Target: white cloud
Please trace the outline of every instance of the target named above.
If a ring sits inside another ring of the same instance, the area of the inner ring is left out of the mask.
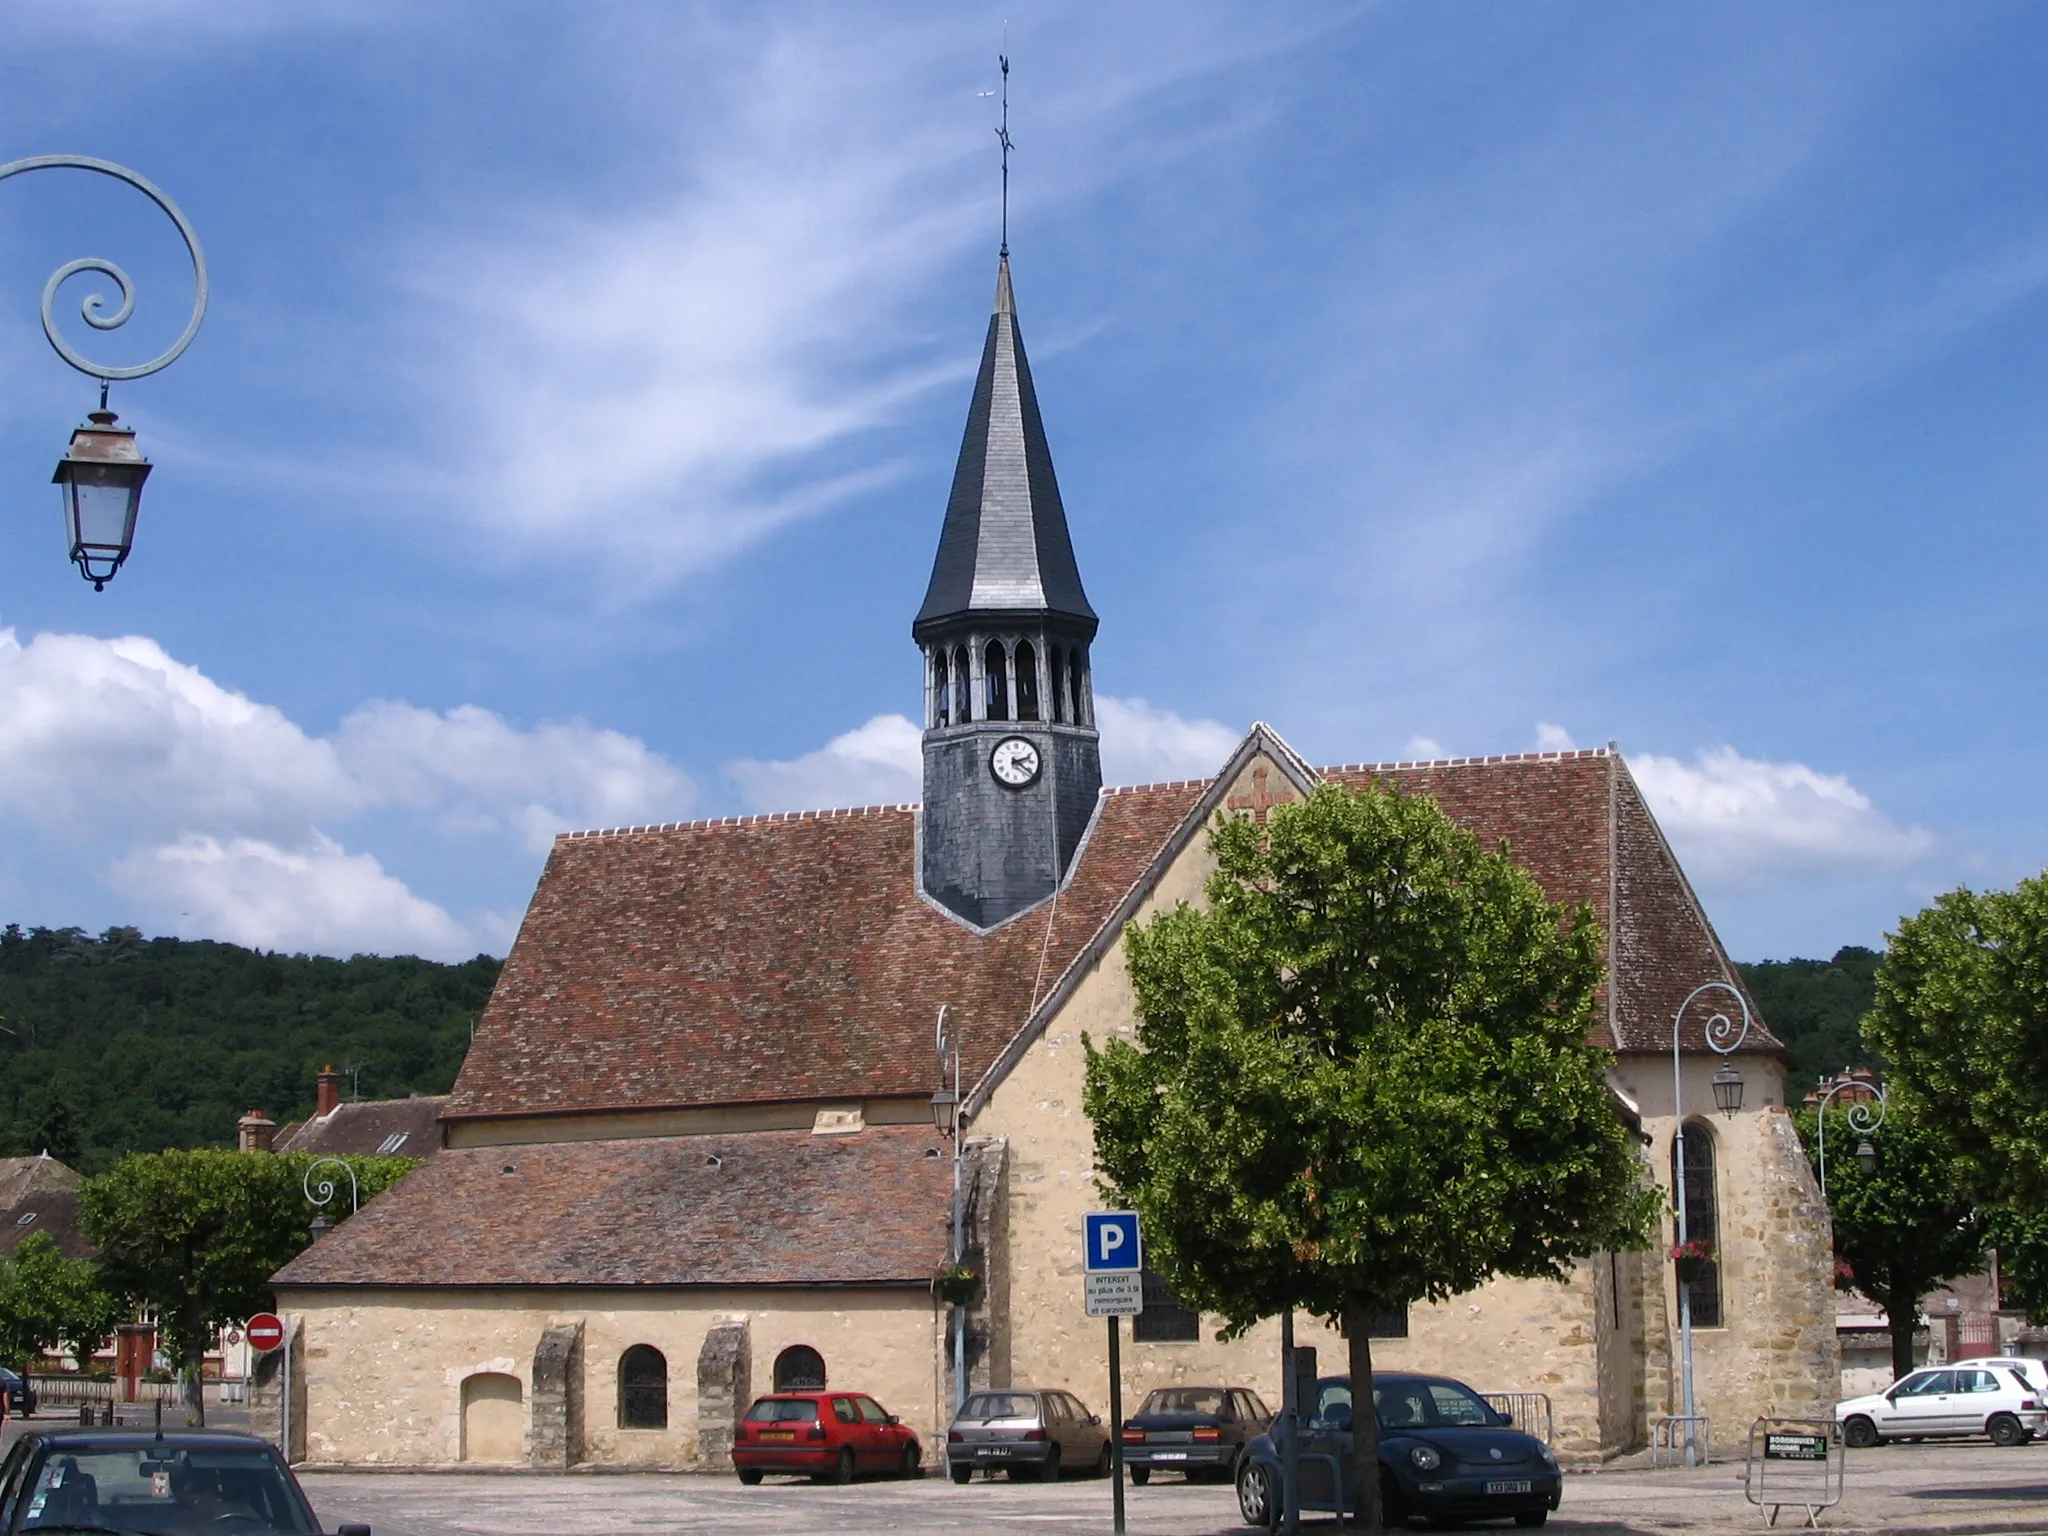
[[[465,705],[440,713],[393,701],[372,701],[345,719],[335,737],[340,758],[368,798],[435,813],[445,829],[488,833],[516,827],[529,850],[544,852],[556,832],[575,826],[613,825],[678,818],[696,798],[690,779],[639,740],[577,720],[521,731],[490,711]]]
[[[415,953],[452,959],[474,950],[467,931],[440,907],[415,895],[367,853],[351,854],[319,835],[297,852],[252,838],[219,839],[195,833],[168,845],[136,850],[115,864],[109,878],[114,888],[157,914],[169,928],[259,948],[293,951]]]
[[[1536,750],[1540,752],[1563,752],[1576,750],[1576,744],[1568,730],[1560,725],[1539,722],[1536,727]]]
[[[1153,706],[1144,699],[1097,696],[1097,724],[1101,734],[1105,781],[1111,784],[1130,784],[1209,777],[1217,772],[1242,739],[1242,732],[1212,720],[1185,718],[1172,710]]]
[[[1775,763],[1748,759],[1729,746],[1701,751],[1691,764],[1655,755],[1629,756],[1628,765],[1650,806],[1689,871],[1703,878],[1733,883],[1754,882],[1774,872],[1797,870],[1845,873],[1909,865],[1935,852],[1937,839],[1924,828],[1897,826],[1843,775],[1823,773],[1800,763]]]
[[[1421,761],[1441,759],[1447,755],[1439,742],[1425,735],[1414,735],[1404,745],[1401,752],[1402,760]]]
[[[922,791],[922,731],[910,718],[894,713],[877,716],[799,758],[779,761],[738,760],[725,766],[749,809],[762,812],[908,803],[920,799]],[[1100,696],[1096,706],[1106,784],[1131,784],[1214,775],[1241,738],[1240,733],[1209,719],[1188,719],[1140,699]]]
[[[894,713],[875,716],[863,725],[832,739],[822,748],[789,761],[738,760],[727,765],[726,772],[735,781],[748,808],[760,812],[832,808],[863,805],[908,803],[921,798],[921,731],[908,717]]]

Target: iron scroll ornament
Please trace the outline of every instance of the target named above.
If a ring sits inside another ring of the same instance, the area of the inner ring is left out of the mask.
[[[47,338],[58,355],[75,370],[103,381],[139,379],[161,371],[182,355],[197,334],[205,314],[209,290],[204,254],[193,229],[177,205],[159,188],[145,178],[113,162],[82,156],[53,155],[27,158],[0,165],[0,180],[41,169],[79,169],[105,175],[131,185],[149,197],[174,223],[187,248],[194,270],[195,294],[193,310],[184,331],[164,353],[146,362],[124,368],[94,364],[71,348],[57,329],[54,309],[59,288],[72,277],[88,271],[105,275],[118,285],[121,303],[113,315],[106,314],[107,297],[97,292],[87,295],[80,306],[83,319],[96,330],[112,331],[127,323],[134,311],[134,283],[118,265],[104,258],[87,257],[65,263],[46,281],[41,300],[41,320]]]
[[[1709,981],[1693,989],[1680,1006],[1674,1019],[1674,1066],[1677,1059],[1679,1026],[1695,1001],[1707,992],[1724,991],[1734,998],[1741,1017],[1740,1027],[1718,1008],[1706,1020],[1703,1029],[1704,1042],[1716,1053],[1724,1056],[1732,1053],[1741,1046],[1752,1026],[1752,1018],[1747,999],[1740,989],[1725,981]]]

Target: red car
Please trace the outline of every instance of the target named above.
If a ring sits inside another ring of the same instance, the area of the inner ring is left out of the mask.
[[[732,1457],[740,1482],[752,1487],[770,1472],[808,1475],[815,1480],[848,1484],[861,1472],[920,1477],[922,1453],[915,1433],[871,1397],[855,1392],[804,1391],[780,1393],[756,1399],[737,1428]]]

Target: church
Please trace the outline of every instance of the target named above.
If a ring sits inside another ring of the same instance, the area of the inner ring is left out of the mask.
[[[1086,597],[1017,320],[1006,252],[927,594],[914,620],[925,720],[922,803],[585,831],[558,837],[438,1127],[442,1151],[297,1257],[274,1280],[290,1336],[260,1387],[294,1460],[337,1465],[728,1468],[734,1421],[757,1392],[828,1384],[872,1394],[921,1433],[927,1467],[938,1462],[961,1363],[970,1384],[1059,1386],[1106,1412],[1106,1329],[1082,1311],[1080,1217],[1098,1205],[1080,1044],[1135,1032],[1123,930],[1201,892],[1217,817],[1259,817],[1325,781],[1428,794],[1487,844],[1502,840],[1556,902],[1590,902],[1607,940],[1597,1044],[1613,1053],[1616,1106],[1640,1131],[1645,1177],[1669,1192],[1682,1106],[1689,1231],[1714,1252],[1691,1291],[1698,1403],[1725,1444],[1759,1415],[1829,1412],[1837,1375],[1829,1220],[1786,1109],[1784,1051],[1760,1018],[1732,1057],[1715,1054],[1682,1002],[1702,982],[1742,983],[1621,757],[1611,749],[1315,768],[1260,724],[1211,780],[1104,787],[1090,661],[1099,619]],[[1584,1463],[1640,1447],[1680,1402],[1678,1301],[1668,1216],[1657,1248],[1584,1260],[1566,1283],[1505,1281],[1376,1324],[1375,1363],[1445,1372],[1487,1392],[1543,1393],[1558,1455]],[[1153,1275],[1121,1360],[1125,1402],[1162,1383],[1228,1383],[1279,1401],[1279,1320],[1228,1344]],[[959,1071],[957,1148],[933,1108],[953,1079],[934,1049],[942,1009]],[[1745,1082],[1738,1109],[1719,1112],[1712,1079],[1731,1065]],[[1302,1316],[1298,1337],[1341,1363],[1343,1342]],[[952,1287],[956,1151],[966,1290]]]

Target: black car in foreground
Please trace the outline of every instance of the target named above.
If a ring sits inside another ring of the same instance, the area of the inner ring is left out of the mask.
[[[1159,1388],[1148,1394],[1136,1414],[1127,1418],[1122,1426],[1123,1458],[1134,1484],[1143,1486],[1155,1471],[1178,1471],[1191,1483],[1211,1479],[1228,1481],[1247,1443],[1266,1429],[1272,1417],[1258,1397],[1248,1389],[1224,1386]]]
[[[1374,1376],[1374,1398],[1379,1420],[1379,1476],[1385,1523],[1395,1527],[1418,1515],[1441,1521],[1512,1519],[1517,1526],[1540,1527],[1560,1502],[1562,1479],[1555,1457],[1542,1441],[1517,1429],[1465,1384],[1443,1377],[1391,1374]],[[1302,1512],[1335,1511],[1356,1509],[1358,1496],[1352,1470],[1352,1397],[1348,1376],[1320,1379],[1313,1413],[1303,1426],[1299,1455]],[[1245,1524],[1277,1531],[1282,1513],[1281,1447],[1270,1433],[1252,1441],[1236,1473],[1240,1512]]]
[[[132,1536],[315,1536],[322,1530],[297,1481],[272,1444],[248,1435],[204,1431],[166,1432],[75,1428],[30,1431],[12,1446],[0,1468],[0,1533],[84,1531]],[[337,1536],[371,1536],[369,1526],[343,1525]]]
[[[4,1367],[0,1367],[0,1392],[4,1392],[7,1399],[7,1410],[10,1417],[32,1417],[37,1407],[37,1397],[32,1383],[24,1376]]]

